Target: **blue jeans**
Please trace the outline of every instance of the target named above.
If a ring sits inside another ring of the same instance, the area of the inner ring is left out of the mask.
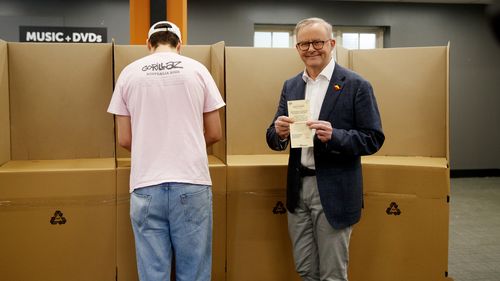
[[[211,277],[212,243],[212,192],[210,186],[179,183],[163,183],[163,184],[136,189],[131,195],[130,204],[130,215],[134,233],[139,277],[141,281],[170,281],[172,255],[175,254],[176,268],[176,281],[209,281]]]

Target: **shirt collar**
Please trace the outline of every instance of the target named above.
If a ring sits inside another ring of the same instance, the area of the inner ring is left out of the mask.
[[[333,57],[333,55],[330,61],[327,65],[321,72],[318,76],[317,78],[322,77],[328,81],[330,81],[331,77],[332,77],[335,66],[335,61]],[[312,80],[309,75],[308,75],[306,70],[304,70],[303,73],[302,77],[305,82],[307,83],[310,78]]]

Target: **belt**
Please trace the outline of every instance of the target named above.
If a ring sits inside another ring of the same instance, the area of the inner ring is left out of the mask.
[[[300,177],[312,176],[316,176],[316,171],[313,169],[308,168],[302,165],[299,166],[299,171]]]

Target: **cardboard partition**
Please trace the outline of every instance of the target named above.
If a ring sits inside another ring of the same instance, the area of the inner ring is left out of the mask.
[[[448,118],[448,55],[449,47],[396,48],[365,50],[350,50],[350,64],[351,68],[372,83],[381,114],[383,127],[386,138],[384,145],[377,155],[392,156],[408,156],[439,157],[449,159],[448,146],[448,133],[449,129]]]
[[[445,280],[448,251],[449,184],[448,121],[448,65],[449,47],[414,48],[370,50],[347,50],[337,45],[335,52],[338,63],[352,69],[372,83],[381,113],[386,142],[377,156],[367,156],[362,159],[364,178],[365,207],[361,221],[355,228],[351,242],[351,280]],[[279,196],[284,200],[287,158],[286,152],[277,155],[266,146],[265,132],[275,114],[283,82],[303,70],[303,65],[294,49],[231,48],[227,47],[226,52],[228,187],[228,280],[268,280],[290,280],[289,271],[294,272],[293,266],[288,267],[280,262],[291,264],[291,246],[287,243],[288,261],[276,256],[276,247],[286,248],[275,235],[275,232],[288,237],[286,230],[277,220],[268,224],[274,217],[265,214],[269,208],[276,207]],[[393,202],[405,211],[395,216],[390,207]],[[266,267],[269,260],[280,261],[272,263],[274,267]],[[255,264],[255,260],[259,262],[250,269],[244,267],[248,264]],[[425,252],[432,253],[432,257],[425,259]],[[372,239],[373,234],[382,238]],[[286,272],[276,273],[284,268]],[[263,276],[255,276],[263,271]]]
[[[362,162],[364,185],[364,192],[368,193],[372,192],[415,195],[421,198],[447,198],[450,194],[450,184],[448,163],[445,158],[415,157],[399,157],[393,156],[389,157],[381,156],[366,156],[362,158]]]
[[[224,100],[226,100],[225,85],[225,42],[219,42],[211,45],[211,56],[210,67],[209,69],[212,76],[213,77]],[[214,155],[226,163],[226,107],[224,107],[219,110],[220,114],[220,119],[222,127],[222,133],[223,137],[220,141],[213,145],[208,148],[208,154]]]
[[[7,42],[0,40],[0,166],[11,159],[10,152],[10,119],[9,96],[8,71],[8,63]]]
[[[10,91],[12,160],[67,159],[94,158],[105,158],[114,156],[113,118],[105,112],[112,93],[112,44],[54,44],[8,43]]]
[[[429,280],[436,281],[452,280],[447,278],[448,252],[448,222],[449,205],[445,199],[435,199],[421,198],[414,195],[370,192],[365,194],[362,219],[354,228],[350,243],[349,280],[358,281],[398,281],[402,280],[413,281]]]
[[[224,42],[220,42],[212,45],[186,45],[181,47],[181,54],[196,60],[203,64],[210,72],[215,81],[222,96],[225,100],[224,71]],[[115,72],[114,70],[115,81],[117,80],[122,70],[130,63],[149,54],[148,50],[146,46],[134,45],[114,45],[114,56]],[[207,149],[207,154],[215,156],[225,162],[226,157],[225,140],[222,140]],[[130,158],[130,152],[121,147],[116,142],[116,154],[118,158]],[[220,110],[221,126],[222,124],[223,135],[225,135],[225,107]]]
[[[448,84],[449,47],[397,48],[366,50],[347,50],[337,45],[335,52],[338,63],[354,70],[372,83],[381,114],[386,141],[377,155],[386,156],[417,156],[449,159],[448,136]],[[302,71],[304,67],[295,49],[240,48],[236,47],[226,47],[227,123],[227,155],[245,155],[274,153],[267,146],[264,136],[277,108],[283,82]],[[245,126],[240,125],[245,121]]]
[[[126,167],[118,161],[117,174],[117,185],[116,189],[117,197],[117,280],[122,281],[138,281],[137,265],[136,261],[134,237],[130,219],[130,197],[129,188],[130,166]]]
[[[116,262],[115,246],[116,242],[116,210],[113,118],[105,111],[112,93],[112,44],[75,44],[9,43],[0,42],[0,107],[8,109],[0,113],[1,156],[0,169],[0,220],[7,226],[0,230],[2,254],[0,258],[0,275],[9,280],[115,280]],[[5,143],[4,136],[9,136],[10,141]],[[10,113],[10,119],[5,118],[5,112]]]
[[[115,236],[116,207],[115,198],[115,158],[106,159],[78,160],[48,160],[44,161],[28,160],[10,161],[0,169],[0,220],[4,226],[0,230],[0,246],[1,250],[0,261],[0,275],[3,279],[12,281],[41,280],[66,281],[115,280],[116,261]]]
[[[281,281],[300,280],[295,270],[287,226],[287,219],[285,203],[285,194],[287,155],[260,155],[236,156],[228,155],[227,193],[227,277],[228,281],[251,281],[255,280],[266,281]]]
[[[209,165],[213,188],[213,243],[212,247],[213,251],[212,256],[212,281],[226,281],[226,258],[227,224],[226,219],[227,215],[226,210],[227,209],[226,188],[227,166],[220,160],[213,156],[209,156]]]
[[[118,281],[138,281],[134,238],[130,218],[129,208],[130,204],[129,182],[130,172],[130,158],[118,158],[117,179],[117,267]],[[214,156],[209,155],[209,165],[212,182],[213,206],[213,235],[212,280],[217,281],[226,281],[225,267],[226,263],[226,165],[221,160]]]
[[[361,220],[354,228],[350,244],[350,280],[368,281],[373,280],[446,280],[448,261],[449,200],[450,190],[449,169],[445,158],[412,157],[393,157],[371,156],[362,158],[364,190],[364,204]]]
[[[344,67],[349,68],[350,68],[349,54],[349,50],[345,48],[340,45],[336,44],[334,52],[334,57],[336,62]]]
[[[234,155],[277,154],[267,147],[265,136],[266,130],[272,121],[277,109],[282,88],[284,81],[293,77],[303,71],[304,66],[296,50],[291,48],[278,48],[226,47],[226,89],[227,111],[227,155]]]

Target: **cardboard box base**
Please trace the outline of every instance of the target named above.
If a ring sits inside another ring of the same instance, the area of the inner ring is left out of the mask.
[[[367,193],[364,198],[365,206],[360,223],[356,225],[353,231],[350,244],[350,260],[349,273],[351,281],[398,281],[402,280],[409,281],[419,281],[423,280],[436,281],[445,280],[448,262],[448,221],[449,205],[445,199],[426,199],[411,195],[406,195],[375,193]]]
[[[370,192],[405,194],[410,194],[418,196],[422,198],[445,198],[450,195],[449,172],[448,162],[446,158],[424,157],[405,157],[383,156],[366,156],[362,158],[363,178],[364,184],[363,189],[365,193]]]
[[[448,262],[449,172],[445,158],[383,157],[369,157],[363,159],[364,181],[364,207],[361,222],[355,226],[350,243],[350,259],[349,272],[350,280],[356,281],[405,280],[449,280],[445,275]],[[287,159],[287,155],[228,155],[228,280],[299,280],[294,268],[290,243],[287,229],[286,214],[281,214],[276,210],[284,209]]]
[[[300,280],[295,270],[290,239],[288,234],[286,209],[284,205],[285,201],[285,195],[283,190],[261,192],[229,192],[228,198],[228,281],[251,281],[255,280],[266,281],[285,281]]]
[[[114,159],[90,159],[92,160],[12,161],[0,168],[0,220],[3,225],[0,229],[0,275],[2,280],[16,281],[37,280],[66,281],[71,280],[79,281],[98,280],[115,280],[116,262],[115,246],[116,236],[115,229],[116,207]]]
[[[295,271],[291,245],[288,234],[285,194],[287,161],[288,155],[228,155],[228,180],[227,184],[228,194],[227,224],[228,238],[228,257],[227,266],[228,281],[284,281],[301,280]]]

